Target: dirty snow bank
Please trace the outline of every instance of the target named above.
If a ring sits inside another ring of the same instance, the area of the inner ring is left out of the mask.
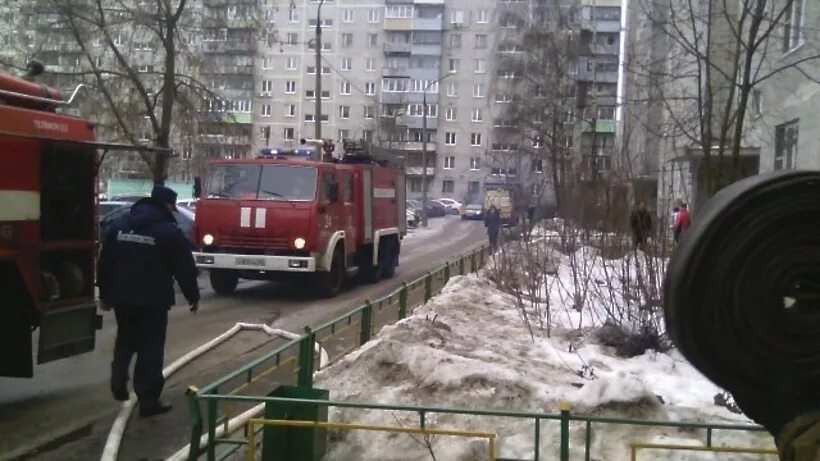
[[[573,412],[661,420],[698,420],[748,423],[746,419],[713,404],[713,397],[720,390],[701,375],[677,353],[663,354],[651,352],[631,359],[616,358],[609,348],[595,344],[590,330],[553,329],[552,339],[542,335],[532,338],[510,296],[495,289],[490,282],[474,274],[453,279],[440,296],[416,310],[412,316],[382,330],[371,342],[316,376],[316,386],[330,390],[331,400],[555,413],[561,400],[567,400],[573,404]],[[421,437],[365,431],[333,432],[327,460],[432,460],[430,449],[439,461],[487,459],[487,444],[483,440],[435,436],[428,447]],[[498,456],[504,458],[533,459],[533,422],[529,420],[475,416],[432,414],[426,420],[428,427],[491,432],[499,435]],[[628,460],[628,441],[702,444],[705,436],[700,432],[632,427],[593,425],[592,460]],[[418,427],[418,416],[412,413],[331,408],[330,420],[367,424]],[[558,453],[558,422],[543,422],[541,432],[541,459],[553,459]],[[717,444],[770,446],[770,437],[719,432],[714,435]],[[583,423],[573,423],[571,430],[572,459],[583,459],[584,433]],[[677,459],[713,459],[687,454]]]

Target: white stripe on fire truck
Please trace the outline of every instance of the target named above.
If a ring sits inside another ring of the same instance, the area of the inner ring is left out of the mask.
[[[374,198],[395,198],[395,192],[396,192],[394,188],[373,188],[373,194]]]
[[[40,193],[36,191],[8,190],[0,190],[0,217],[0,221],[13,221],[36,220],[40,219]]]
[[[251,207],[242,207],[240,213],[240,227],[246,228],[250,227],[251,217]]]
[[[266,208],[255,208],[255,228],[266,228]]]

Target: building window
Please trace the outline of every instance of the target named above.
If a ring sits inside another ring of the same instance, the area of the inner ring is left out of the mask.
[[[471,133],[471,146],[472,146],[476,147],[481,146],[481,134],[479,133]]]
[[[413,18],[413,5],[393,5],[385,7],[385,18]]]
[[[367,36],[367,42],[369,47],[374,48],[378,46],[378,34],[369,33]]]
[[[421,186],[422,182],[421,179],[415,178],[411,178],[410,181],[410,191],[413,192],[421,192]]]
[[[461,34],[451,34],[449,40],[449,44],[450,48],[452,48],[456,49],[461,48],[462,44],[462,38]]]
[[[273,69],[273,57],[267,56],[266,55],[263,59],[262,66],[263,69]]]
[[[294,104],[288,104],[286,107],[285,116],[288,117],[294,117],[296,114],[296,105]]]
[[[480,170],[481,162],[481,158],[479,157],[471,157],[470,160],[470,170]]]
[[[451,10],[450,15],[450,20],[451,24],[463,25],[464,21],[464,11],[462,10]]]
[[[536,136],[532,141],[533,147],[536,148],[542,148],[544,144],[543,139],[541,136]]]
[[[480,83],[475,83],[473,86],[473,97],[478,98],[480,98],[484,97],[484,85]]]
[[[350,9],[345,9],[343,15],[343,22],[346,23],[353,23],[354,21],[354,10]]]
[[[299,38],[298,33],[292,33],[292,32],[287,34],[286,39],[286,44],[289,45],[297,45],[299,40]]]
[[[471,118],[472,122],[482,122],[483,120],[483,113],[481,109],[477,108],[473,109]]]
[[[447,96],[450,97],[457,97],[458,95],[458,84],[455,82],[448,82],[447,89]]]
[[[371,72],[376,70],[375,61],[373,58],[367,58],[366,63],[366,71],[371,71]]]
[[[474,72],[477,73],[486,73],[487,71],[487,63],[486,59],[475,59],[474,64]]]
[[[378,8],[374,8],[369,11],[368,16],[368,22],[371,23],[378,23],[380,19],[379,10]]]
[[[295,136],[294,135],[294,128],[284,128],[283,133],[283,139],[286,140],[293,140]]]
[[[296,82],[294,81],[286,81],[286,85],[285,92],[287,94],[292,94],[296,93]]]
[[[353,43],[353,34],[351,33],[343,33],[341,36],[341,46],[345,48],[351,47]]]
[[[261,85],[261,95],[263,96],[267,95],[270,96],[273,90],[273,82],[269,80],[262,80]]]
[[[350,95],[351,93],[351,85],[349,81],[343,81],[341,82],[340,83],[340,95]]]
[[[539,173],[543,173],[543,159],[534,159],[532,163],[532,168],[534,172]]]
[[[374,82],[366,82],[365,85],[365,94],[369,96],[375,95],[376,91],[376,83]]]
[[[445,114],[447,122],[448,121],[456,121],[457,117],[457,109],[454,107],[448,107],[446,110],[446,114]]]
[[[480,183],[477,181],[470,181],[468,184],[468,194],[473,197],[479,195],[480,191]]]
[[[352,58],[347,57],[342,59],[341,67],[343,71],[351,71],[352,69]]]
[[[444,160],[444,164],[443,168],[446,169],[454,169],[455,167],[455,156],[447,156],[442,160]]]
[[[288,57],[287,60],[286,69],[289,70],[296,70],[298,66],[298,61],[296,57]]]
[[[442,193],[453,193],[454,191],[454,181],[452,180],[443,180],[442,183]]]
[[[350,137],[348,129],[339,129],[337,132],[337,141],[342,141],[349,138]]]
[[[364,106],[364,113],[363,115],[365,119],[374,119],[375,117],[375,107],[373,106]]]
[[[342,105],[344,106],[339,106],[339,117],[342,119],[349,119],[350,117],[350,106],[346,106]]]
[[[478,10],[476,14],[476,23],[483,24],[485,24],[489,22],[489,14],[488,10]]]
[[[261,116],[264,117],[270,117],[271,115],[271,105],[269,104],[263,104],[261,107]]]
[[[615,108],[608,106],[603,106],[598,108],[598,120],[614,120],[615,116]]]
[[[298,12],[299,11],[294,8],[290,8],[288,11],[288,21],[292,23],[295,23],[299,21],[299,16]]]
[[[783,52],[789,52],[804,43],[805,36],[804,31],[804,22],[805,0],[793,0],[783,16],[784,21]]]
[[[450,72],[457,72],[459,67],[460,61],[459,59],[449,59],[448,66],[449,73]]]
[[[446,132],[445,135],[445,145],[456,145],[456,133],[454,132]]]
[[[794,169],[796,165],[796,158],[798,151],[798,142],[799,120],[793,120],[793,121],[780,125],[775,128],[775,147],[774,170]]]
[[[333,26],[333,20],[331,19],[322,19],[321,22],[321,27],[324,28],[328,28]],[[309,26],[314,27],[318,24],[316,19],[311,19],[308,21],[309,25]]]
[[[488,48],[488,36],[485,34],[477,34],[475,37],[475,48],[478,49],[484,49]]]
[[[306,122],[314,122],[315,118],[314,114],[305,114],[304,118]],[[327,114],[322,114],[321,117],[321,121],[326,123],[329,119],[329,115]]]

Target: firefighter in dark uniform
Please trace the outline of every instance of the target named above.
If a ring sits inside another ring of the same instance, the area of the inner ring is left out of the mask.
[[[163,369],[164,350],[169,309],[175,302],[173,279],[177,280],[193,312],[197,310],[200,297],[191,244],[178,227],[172,213],[176,208],[177,195],[171,188],[155,185],[150,198],[141,199],[132,206],[130,213],[117,220],[103,238],[103,243],[98,268],[98,285],[103,309],[114,309],[118,327],[111,373],[111,390],[115,399],[122,401],[128,400],[129,368],[133,354],[137,355],[133,383],[139,402],[140,415],[146,417],[169,412],[172,406],[159,401],[164,384]]]

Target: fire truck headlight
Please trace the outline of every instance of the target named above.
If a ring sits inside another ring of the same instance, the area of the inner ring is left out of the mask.
[[[203,237],[203,244],[206,245],[211,245],[214,243],[214,239],[213,235],[209,234],[205,234]]]
[[[294,244],[295,248],[300,250],[304,248],[306,244],[306,240],[300,237],[301,238],[297,238],[294,240]]]

